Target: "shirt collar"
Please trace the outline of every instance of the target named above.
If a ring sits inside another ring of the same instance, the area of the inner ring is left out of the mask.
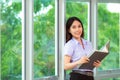
[[[87,43],[87,41],[86,40],[82,38],[82,41],[85,46]],[[74,44],[79,44],[79,42],[74,38],[71,39],[76,43]]]

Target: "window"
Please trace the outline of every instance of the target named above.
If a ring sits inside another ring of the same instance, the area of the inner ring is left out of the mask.
[[[1,72],[0,76],[1,80],[22,80],[22,51],[22,26],[21,15],[22,7],[21,0],[17,1],[9,0],[2,0],[3,1],[0,1],[1,5],[0,3],[0,51],[1,49],[0,60],[1,65],[0,68],[0,74]]]
[[[24,35],[24,43],[25,51],[24,49],[25,56],[24,60],[25,62],[25,66],[24,70],[25,70],[24,74],[25,80],[46,80],[53,79],[57,80],[58,78],[58,53],[59,53],[57,49],[58,39],[58,34],[57,29],[58,31],[58,26],[57,21],[58,23],[57,14],[57,5],[56,7],[57,1],[56,2],[53,0],[44,1],[34,0],[34,5],[32,1],[22,1],[24,2],[23,4],[24,10],[23,10],[25,14],[24,15]]]
[[[119,60],[120,54],[120,35],[119,37],[120,33],[120,12],[119,8],[120,10],[119,2],[117,3],[113,2],[109,3],[99,2],[97,8],[98,6],[97,14],[98,12],[97,20],[97,24],[98,22],[97,27],[98,25],[97,30],[97,40],[98,48],[99,50],[101,46],[102,48],[103,43],[104,45],[107,40],[110,40],[110,48],[109,55],[103,60],[102,64],[97,70],[97,75],[95,76],[98,76],[97,79],[106,80],[104,79],[111,80],[120,80],[120,78],[116,78],[119,77],[120,73],[119,74],[120,70],[119,72],[120,64],[119,66],[120,62],[120,58]]]
[[[98,48],[102,47],[103,44],[108,40],[110,40],[110,50],[109,54],[105,59],[102,64],[102,65],[99,69],[99,70],[114,69],[120,68],[120,58],[119,60],[120,54],[120,41],[119,37],[120,29],[119,30],[120,26],[120,6],[119,6],[120,4],[112,3],[98,3]]]
[[[56,55],[59,54],[55,51],[57,51],[57,39],[56,34],[57,36],[57,31],[56,20],[54,19],[57,19],[55,15],[56,15],[55,10],[55,0],[44,0],[38,1],[40,0],[34,0],[34,78],[39,78],[49,76],[53,76],[55,75],[55,71],[56,69],[54,68],[57,68],[55,62],[56,64],[57,60]]]
[[[82,20],[85,32],[85,39],[91,40],[93,44],[96,48],[100,49],[105,42],[110,38],[111,42],[110,55],[107,56],[103,62],[101,67],[96,69],[95,80],[120,80],[119,76],[120,74],[120,7],[116,5],[120,5],[120,1],[118,0],[34,0],[34,2],[31,1],[33,0],[1,0],[0,3],[0,54],[0,76],[1,80],[52,80],[50,79],[59,80],[63,80],[64,76],[63,63],[63,57],[64,37],[64,22],[71,16],[76,16],[80,18]],[[114,12],[115,9],[118,9],[118,12]],[[112,8],[109,9],[109,5],[111,6],[112,4]],[[64,9],[64,5],[65,3],[66,7]],[[117,6],[117,8],[113,8]],[[31,4],[34,3],[33,5]]]

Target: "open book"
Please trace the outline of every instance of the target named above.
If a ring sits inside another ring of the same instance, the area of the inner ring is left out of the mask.
[[[110,41],[108,41],[100,50],[96,50],[91,53],[88,57],[89,57],[90,61],[89,63],[85,63],[79,66],[79,69],[89,69],[93,70],[94,68],[93,63],[95,63],[93,62],[97,60],[101,61],[108,55],[109,51]]]

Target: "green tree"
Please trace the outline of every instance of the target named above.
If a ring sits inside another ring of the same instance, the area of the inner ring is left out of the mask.
[[[12,80],[16,79],[18,78],[14,78],[19,76],[20,74],[21,76],[21,70],[22,72],[21,65],[21,45],[22,47],[21,42],[21,21],[20,17],[18,17],[19,12],[20,14],[21,8],[21,3],[19,2],[15,2],[10,4],[10,2],[8,1],[1,1],[1,8],[0,6],[1,13],[0,11],[1,16],[0,23],[1,21],[0,27],[1,33],[0,37],[1,36],[1,63],[2,66],[0,67],[1,69],[1,79],[4,80],[9,80],[7,79]]]
[[[42,1],[35,0],[34,7],[35,10],[34,11],[35,16],[34,17],[34,76],[35,78],[40,77],[46,76],[55,75],[55,4],[54,0],[40,0]],[[51,8],[47,11],[49,12],[38,14],[36,13],[39,13],[43,10],[41,9],[49,8],[47,7]]]
[[[107,40],[110,40],[110,55],[109,53],[108,57],[106,57],[102,64],[102,65],[99,69],[101,70],[115,68],[119,67],[119,55],[118,57],[119,53],[119,46],[118,48],[119,44],[119,22],[118,24],[119,18],[119,14],[117,13],[113,13],[107,10],[106,4],[99,4],[98,9],[98,35],[99,33],[98,38],[98,42],[99,42],[98,46],[99,50],[101,46],[102,47]],[[111,64],[108,62],[112,62]]]
[[[1,64],[0,69],[1,67],[1,72],[0,74],[2,78],[2,80],[21,80],[22,70],[21,61],[22,63],[22,55],[21,57],[22,51],[21,53],[22,47],[22,38],[21,40],[22,27],[21,23],[22,21],[19,15],[22,9],[21,2],[17,1],[13,1],[10,5],[10,1],[8,0],[4,1],[0,1],[1,2],[0,13],[1,14],[0,21],[0,28],[1,32],[0,36],[1,42],[0,41],[1,47]],[[34,0],[34,47],[34,76],[35,78],[40,77],[52,75],[56,74],[55,73],[55,26],[55,4],[54,0]],[[118,22],[114,21],[114,19],[118,19],[119,17],[120,16],[116,13],[112,13],[107,10],[105,5],[99,5],[98,10],[98,26],[100,26],[98,32],[98,34],[106,34],[104,35],[100,35],[98,36],[99,40],[98,48],[99,48],[107,41],[105,40],[111,39],[111,46],[115,48],[111,48],[111,53],[112,53],[109,58],[106,58],[105,62],[104,62],[102,67],[100,67],[100,70],[103,70],[106,66],[112,68],[118,66],[119,56],[118,57],[119,51],[118,47],[119,48],[117,44],[119,44],[119,27]],[[88,7],[87,5],[82,3],[78,3],[68,2],[66,5],[66,19],[70,17],[71,16],[76,16],[80,18],[83,22],[85,31],[85,38],[87,38],[87,34],[88,17],[87,19],[88,11]],[[40,14],[40,11],[44,8],[50,7],[48,6],[51,6],[47,13]],[[108,63],[113,61],[117,63],[114,63],[115,66],[114,66]],[[116,54],[116,58],[114,58],[114,53]],[[113,39],[114,36],[116,36],[117,37]],[[104,17],[102,16],[107,15]]]

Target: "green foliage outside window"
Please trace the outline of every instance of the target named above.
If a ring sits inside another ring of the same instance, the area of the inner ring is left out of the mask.
[[[34,15],[35,13],[34,20],[34,78],[38,78],[46,76],[50,76],[55,75],[55,4],[54,0],[44,0],[38,1],[40,0],[35,0],[34,3]],[[43,10],[41,9],[45,9],[49,8],[48,12],[43,13],[39,14],[36,13],[39,13]]]
[[[22,62],[22,42],[21,33],[22,35],[21,31],[22,27],[21,26],[21,19],[18,15],[21,11],[22,7],[21,6],[21,2],[15,2],[11,4],[10,3],[9,1],[4,2],[2,1],[1,0],[0,9],[0,32],[1,32],[0,36],[0,40],[1,56],[0,62],[1,64],[0,69],[1,69],[0,73],[1,77],[1,80],[21,80],[22,72],[22,66],[21,68]]]
[[[22,28],[21,19],[19,16],[20,13],[22,9],[21,2],[18,1],[14,2],[13,1],[11,5],[9,5],[9,1],[4,2],[2,1],[1,0],[0,15],[1,15],[0,20],[0,29],[1,33],[0,36],[1,60],[1,67],[0,65],[1,70],[0,74],[2,80],[21,80],[22,72],[22,47]],[[54,1],[48,0],[46,3],[46,0],[41,0],[41,3],[39,0],[35,0],[34,5],[34,16],[35,14],[34,19],[34,76],[35,78],[40,77],[52,75],[55,75],[55,6]],[[98,19],[98,26],[101,26],[98,31],[99,35],[99,41],[98,48],[99,48],[107,41],[105,40],[111,39],[111,52],[110,58],[106,58],[106,59],[101,68],[99,69],[102,70],[108,68],[119,68],[119,65],[117,64],[120,64],[118,55],[120,54],[119,51],[119,31],[118,22],[117,22],[113,19],[118,19],[119,17],[120,16],[116,13],[110,13],[105,7],[107,6],[99,5],[98,12],[99,10]],[[66,4],[66,18],[70,17],[71,16],[76,16],[80,18],[82,20],[85,27],[85,38],[87,38],[87,29],[88,21],[87,17],[88,13],[87,11],[88,9],[86,5],[79,3],[76,4],[72,3],[68,3],[70,4]],[[48,12],[41,15],[37,15],[38,12],[44,7],[45,8],[49,6],[53,6],[52,7]],[[103,18],[104,15],[108,15],[106,16]],[[109,62],[114,62],[110,64],[109,63]],[[117,36],[114,38],[112,37]],[[116,58],[113,57],[116,56]],[[102,33],[103,35],[100,34]],[[105,37],[108,36],[110,37]],[[107,68],[106,66],[107,64]]]
[[[108,11],[107,7],[106,9],[106,4],[99,4],[98,7],[98,37],[97,35],[98,39],[98,48],[99,50],[102,46],[103,45],[108,41],[106,40],[110,40],[110,48],[109,55],[103,60],[102,65],[99,69],[100,70],[104,70],[113,68],[112,69],[120,68],[120,64],[119,66],[120,62],[119,57],[120,53],[119,50],[120,52],[119,46],[120,46],[119,42],[120,44],[119,40],[119,36],[120,30],[119,32],[120,24],[119,22],[120,18],[119,13],[120,15],[120,13],[116,12],[118,13],[115,13]]]

